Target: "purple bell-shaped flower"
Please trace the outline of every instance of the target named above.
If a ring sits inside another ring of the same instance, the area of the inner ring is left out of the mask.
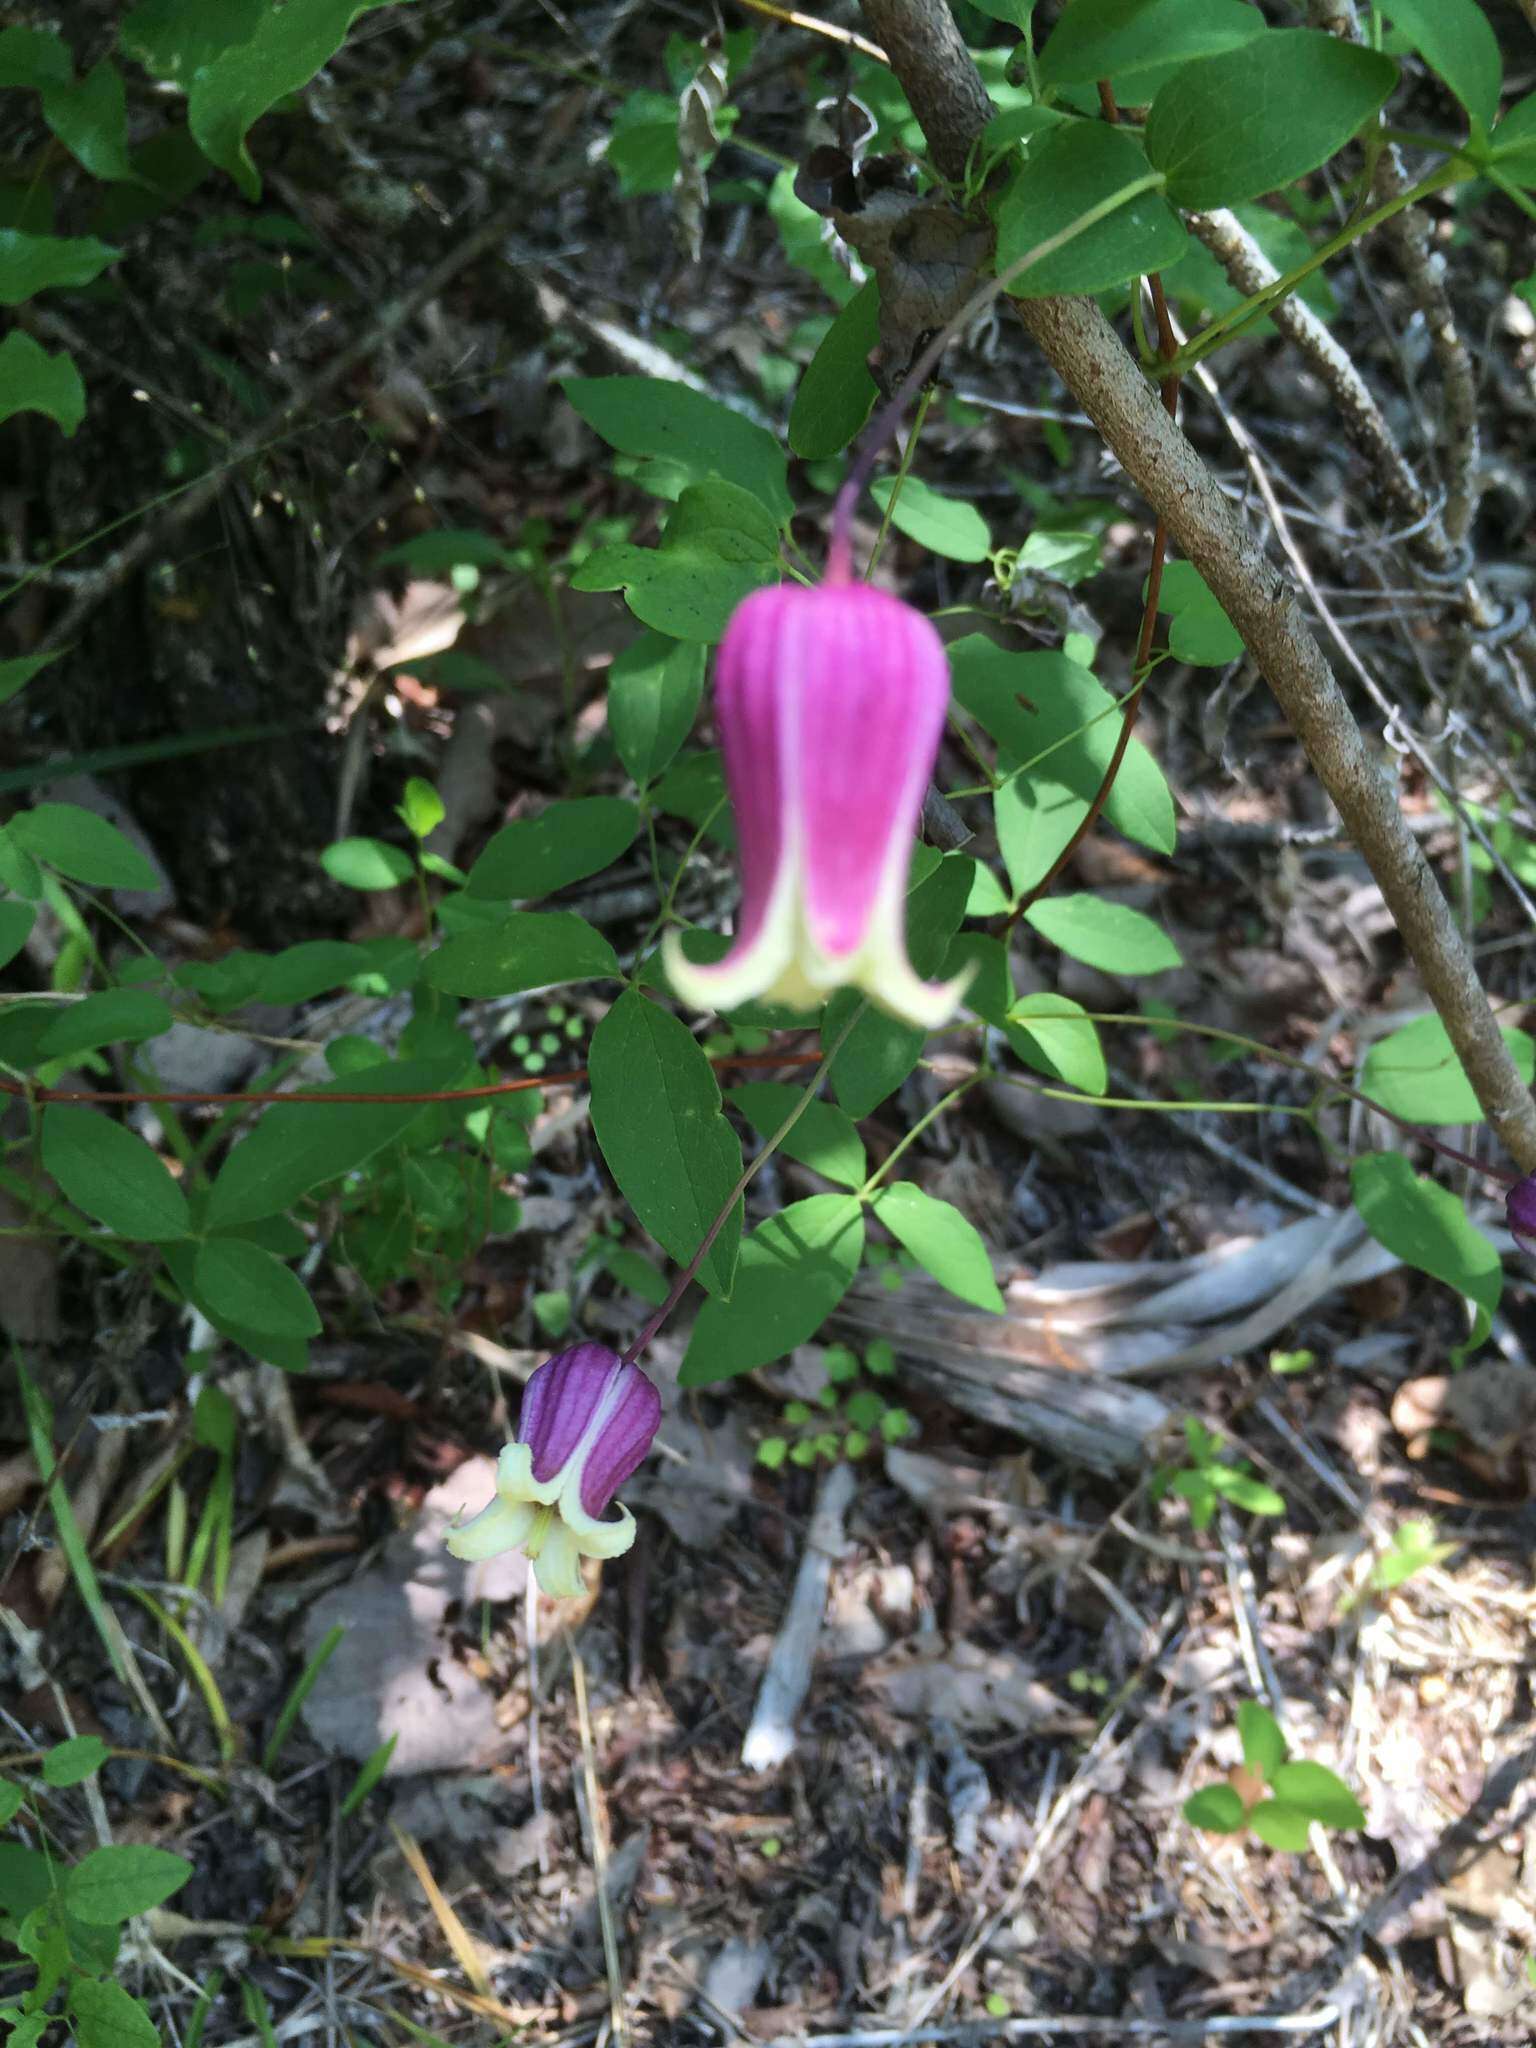
[[[857,986],[892,1015],[928,1030],[952,1017],[964,980],[928,984],[907,958],[905,920],[908,872],[924,796],[936,760],[950,696],[949,664],[939,635],[925,616],[887,592],[835,573],[817,587],[787,584],[754,592],[733,613],[719,650],[714,694],[725,768],[739,836],[742,896],[734,945],[714,966],[690,963],[674,930],[663,943],[667,976],[681,1000],[721,1011],[758,998],[812,1010],[838,987]]]
[[[532,1374],[525,1390],[516,1440],[500,1452],[494,1500],[477,1515],[448,1532],[447,1547],[457,1557],[475,1561],[520,1547],[534,1564],[540,1587],[554,1596],[571,1597],[584,1591],[580,1558],[621,1556],[633,1543],[637,1526],[621,1503],[616,1520],[604,1517],[618,1487],[633,1474],[649,1452],[661,1417],[660,1396],[644,1371],[598,1343],[582,1343],[549,1359]]]

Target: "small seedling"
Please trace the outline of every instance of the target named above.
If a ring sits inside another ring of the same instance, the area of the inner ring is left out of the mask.
[[[825,1383],[815,1392],[814,1403],[799,1399],[788,1401],[781,1412],[785,1433],[766,1437],[757,1447],[757,1463],[776,1471],[787,1462],[803,1468],[842,1457],[853,1461],[866,1456],[877,1443],[892,1444],[911,1434],[914,1426],[908,1411],[890,1404],[874,1387],[858,1384],[861,1367],[857,1356],[848,1346],[832,1345],[824,1352]],[[863,1370],[875,1378],[889,1377],[895,1370],[894,1349],[884,1340],[875,1340],[866,1351]]]
[[[1370,1581],[1371,1590],[1378,1592],[1389,1591],[1401,1585],[1418,1572],[1441,1562],[1455,1550],[1456,1544],[1438,1541],[1434,1522],[1426,1518],[1406,1521],[1397,1527],[1387,1548],[1376,1561]]]
[[[1365,1814],[1345,1782],[1324,1766],[1304,1760],[1291,1761],[1283,1732],[1272,1714],[1258,1702],[1246,1701],[1238,1707],[1237,1721],[1244,1761],[1225,1781],[1204,1787],[1185,1802],[1182,1815],[1192,1825],[1213,1833],[1234,1834],[1249,1830],[1272,1848],[1295,1853],[1307,1851],[1313,1822],[1332,1829],[1353,1830],[1364,1826]]]
[[[1218,1502],[1224,1499],[1252,1514],[1278,1517],[1286,1512],[1286,1501],[1275,1489],[1255,1477],[1249,1464],[1225,1454],[1222,1439],[1197,1419],[1189,1416],[1183,1423],[1191,1461],[1182,1467],[1164,1466],[1157,1469],[1151,1480],[1152,1498],[1160,1499],[1170,1492],[1187,1501],[1195,1529],[1204,1531],[1213,1520]]]
[[[1310,1370],[1316,1364],[1316,1354],[1310,1350],[1302,1349],[1290,1351],[1277,1349],[1271,1352],[1269,1359],[1269,1371],[1278,1376],[1297,1376]]]

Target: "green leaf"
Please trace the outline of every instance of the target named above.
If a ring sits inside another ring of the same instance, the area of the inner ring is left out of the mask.
[[[1336,1829],[1357,1829],[1364,1826],[1366,1816],[1360,1804],[1346,1783],[1330,1769],[1314,1762],[1302,1760],[1282,1763],[1272,1774],[1271,1783],[1278,1798],[1328,1827]]]
[[[482,999],[590,979],[620,977],[621,970],[610,943],[582,918],[570,912],[514,912],[487,929],[467,931],[449,939],[427,959],[422,977],[427,985],[461,997]]]
[[[164,1164],[141,1138],[99,1112],[77,1105],[49,1104],[42,1112],[42,1164],[70,1201],[127,1240],[168,1243],[192,1234],[186,1198]]]
[[[1059,653],[1012,654],[978,635],[968,635],[949,647],[955,701],[979,722],[1004,751],[1010,768],[1024,768],[1035,807],[1044,815],[1060,814],[1051,830],[1062,835],[1051,858],[1062,849],[1078,819],[1065,824],[1070,799],[1090,803],[1102,783],[1118,737],[1122,707],[1083,667]],[[1140,741],[1132,738],[1105,806],[1105,820],[1135,841],[1161,853],[1173,853],[1177,841],[1173,800],[1159,766]]]
[[[171,80],[185,88],[196,73],[230,47],[250,40],[270,0],[219,0],[216,8],[198,4],[198,0],[139,0],[120,24],[119,39],[123,48],[157,78]]]
[[[23,1787],[9,1780],[0,1779],[0,1827],[9,1825],[24,1804],[26,1795]]]
[[[1536,182],[1536,92],[1520,99],[1493,131],[1488,157],[1506,174],[1522,184]]]
[[[994,1313],[1003,1313],[1004,1307],[985,1244],[973,1225],[949,1202],[935,1198],[911,1182],[895,1182],[876,1195],[873,1206],[878,1219],[941,1285],[964,1301]]]
[[[318,1333],[322,1322],[300,1279],[272,1254],[241,1238],[212,1239],[198,1250],[194,1267],[194,1284],[198,1297],[230,1322],[265,1336],[303,1339]]]
[[[1047,878],[1089,812],[1090,800],[1073,794],[1053,780],[1022,774],[1010,776],[993,794],[994,825],[1015,902],[1033,891]]]
[[[123,252],[92,237],[59,238],[28,233],[12,228],[0,228],[0,305],[15,305],[48,288],[83,286],[93,281],[107,266],[118,259]]]
[[[1229,1783],[1216,1783],[1203,1788],[1186,1800],[1182,1809],[1184,1819],[1192,1825],[1208,1831],[1229,1834],[1241,1830],[1245,1824],[1246,1814],[1242,1799]]]
[[[783,454],[774,436],[737,412],[677,381],[633,376],[616,376],[592,379],[566,377],[561,384],[572,406],[609,445],[629,455],[667,458],[681,465],[694,480],[717,476],[737,485],[768,510],[777,528],[787,522],[793,508],[788,489]]]
[[[430,1104],[389,1100],[392,1095],[419,1094],[453,1087],[463,1072],[442,1059],[391,1063],[323,1085],[322,1094],[378,1096],[378,1101],[277,1104],[265,1112],[253,1131],[233,1147],[211,1188],[206,1216],[209,1229],[226,1229],[284,1212],[313,1188],[354,1169],[379,1150],[399,1139],[416,1120],[433,1112]]]
[[[1437,1014],[1420,1018],[1377,1041],[1368,1052],[1358,1077],[1361,1090],[1393,1115],[1428,1125],[1473,1124],[1483,1122],[1483,1111]],[[1501,1034],[1523,1081],[1529,1085],[1536,1076],[1536,1041],[1523,1031],[1506,1027]]]
[[[1018,1000],[1010,1007],[1004,1027],[1007,1040],[1026,1066],[1090,1095],[1104,1095],[1109,1077],[1097,1028],[1073,999],[1050,992],[1039,992]]]
[[[888,1016],[872,1005],[866,1007],[839,1049],[830,1069],[830,1082],[841,1106],[855,1122],[865,1118],[902,1084],[921,1056],[925,1039],[924,1032]],[[841,1036],[850,1014],[865,1000],[857,990],[843,989],[832,995],[822,1015],[821,1040],[824,1051]]]
[[[358,1809],[387,1770],[399,1738],[398,1731],[372,1752],[361,1768],[353,1785],[341,1802],[339,1809],[340,1816],[345,1819]]]
[[[699,1312],[678,1378],[684,1387],[706,1384],[754,1369],[783,1355],[812,1336],[842,1298],[858,1269],[865,1239],[861,1204],[852,1195],[820,1195],[792,1204],[766,1219],[742,1244],[731,1301],[708,1300]]]
[[[449,573],[462,565],[478,567],[514,567],[519,564],[516,554],[493,536],[479,529],[437,529],[413,536],[383,553],[377,560],[377,567],[404,566],[423,574]]]
[[[53,1057],[69,1057],[113,1043],[139,1043],[157,1037],[170,1029],[175,1020],[169,1007],[159,998],[144,990],[126,988],[109,990],[62,1008],[38,1040],[39,1050]]]
[[[1150,917],[1132,908],[1086,892],[1036,902],[1025,914],[1026,920],[1050,942],[1069,955],[1116,977],[1158,973],[1182,964],[1181,956],[1170,938]]]
[[[1471,1222],[1461,1201],[1436,1183],[1416,1175],[1408,1161],[1399,1154],[1377,1153],[1356,1158],[1351,1165],[1351,1187],[1354,1203],[1372,1236],[1403,1262],[1454,1288],[1475,1303],[1478,1311],[1469,1345],[1482,1342],[1502,1292],[1503,1268],[1499,1253],[1489,1239]]]
[[[1290,1853],[1306,1853],[1310,1846],[1310,1820],[1305,1812],[1277,1799],[1269,1799],[1259,1803],[1248,1814],[1248,1824],[1256,1835],[1273,1848]]]
[[[1285,1498],[1274,1489],[1248,1472],[1217,1462],[1206,1467],[1204,1475],[1207,1483],[1217,1493],[1247,1513],[1278,1518],[1286,1512]]]
[[[610,797],[590,797],[552,803],[536,817],[518,819],[495,834],[469,872],[466,893],[476,898],[534,900],[606,868],[631,846],[639,829],[640,815],[633,802]]]
[[[289,947],[264,962],[255,1000],[281,1006],[307,1002],[319,994],[341,987],[373,968],[372,955],[361,945],[333,940],[312,940]]]
[[[693,726],[702,693],[705,663],[704,647],[699,643],[680,641],[647,629],[616,657],[608,673],[608,723],[618,755],[635,782],[644,787],[667,768]]]
[[[1040,54],[1040,76],[1047,85],[1091,84],[1103,77],[1126,82],[1146,73],[1239,47],[1265,31],[1263,16],[1243,0],[1074,0]]]
[[[605,150],[606,159],[618,178],[621,195],[628,197],[670,193],[680,164],[678,141],[679,108],[677,99],[651,90],[639,89],[629,92],[616,111]]]
[[[879,343],[879,283],[872,277],[857,291],[832,322],[801,378],[790,412],[787,435],[792,452],[806,460],[822,460],[837,454],[855,438],[868,418],[879,390],[866,360]]]
[[[415,874],[414,862],[404,850],[372,838],[348,838],[328,845],[319,857],[327,874],[345,886],[364,891],[379,891],[396,887],[410,880]]]
[[[0,344],[0,423],[22,412],[36,412],[51,418],[67,437],[74,435],[84,417],[86,402],[84,386],[72,357],[65,350],[51,356],[28,333],[16,328]],[[14,666],[32,660],[43,664],[35,657],[20,657]]]
[[[37,914],[36,905],[4,901],[0,903],[0,968],[8,964],[22,949],[30,936]]]
[[[633,989],[621,996],[594,1031],[588,1058],[593,1129],[611,1174],[644,1228],[680,1263],[691,1258],[742,1171],[740,1144],[724,1116],[716,1077],[700,1046],[680,1020]],[[700,1279],[712,1294],[729,1295],[741,1232],[741,1208],[738,1202],[701,1268]]]
[[[997,231],[996,271],[999,275],[1032,251],[1073,227],[1080,217],[1149,176],[1149,166],[1139,139],[1127,130],[1097,122],[1078,122],[1046,130],[1032,143],[1025,161],[1015,167],[993,207]],[[1010,295],[1029,298],[1107,290],[1150,269],[1160,269],[1178,261],[1187,247],[1187,231],[1159,192],[1143,189],[1021,271],[1007,286]]]
[[[779,578],[778,529],[756,498],[733,483],[714,480],[684,488],[656,549],[619,543],[594,550],[572,576],[572,587],[581,590],[624,588],[629,607],[643,623],[682,641],[718,641],[738,604],[752,591]]]
[[[145,1844],[103,1846],[92,1851],[66,1875],[63,1894],[69,1911],[90,1926],[116,1925],[165,1901],[183,1886],[193,1874],[193,1865],[184,1858]]]
[[[776,579],[777,570],[771,563],[728,563],[707,546],[691,543],[650,549],[622,543],[595,550],[572,576],[572,588],[584,591],[623,589],[629,610],[645,624],[672,637],[689,642],[713,643],[721,639],[732,612],[754,590]]]
[[[71,804],[43,803],[12,818],[8,829],[14,840],[41,861],[73,880],[89,886],[143,890],[157,889],[160,877],[147,857],[112,824],[92,812]]]
[[[4,1912],[19,1922],[49,1900],[57,1880],[57,1869],[41,1853],[14,1842],[0,1842],[0,1901],[4,1901]]]
[[[191,77],[187,113],[191,134],[210,161],[228,172],[249,199],[259,198],[262,184],[245,142],[251,126],[282,99],[305,85],[335,55],[352,23],[383,0],[302,0],[302,4],[259,10],[251,36],[217,54]]]
[[[1495,32],[1478,0],[1381,0],[1381,10],[1482,127],[1489,130],[1496,119],[1503,81],[1502,64]]]
[[[666,1278],[651,1262],[626,1248],[620,1246],[610,1254],[607,1261],[608,1270],[618,1284],[654,1306],[660,1306],[670,1291]]]
[[[16,26],[0,29],[0,87],[44,88],[69,84],[74,75],[73,61],[68,47],[55,31]]]
[[[786,1156],[843,1185],[854,1189],[862,1185],[869,1171],[864,1145],[852,1120],[836,1106],[815,1099],[804,1108],[795,1125],[777,1149]],[[787,1084],[762,1082],[738,1085],[727,1092],[726,1100],[764,1137],[771,1135],[784,1121],[804,1090]]]
[[[446,815],[446,808],[436,788],[422,777],[412,777],[407,780],[399,809],[403,821],[414,838],[425,841],[442,823]]]
[[[1223,666],[1244,654],[1246,644],[1193,564],[1179,561],[1166,564],[1159,599],[1159,611],[1173,615],[1168,641],[1171,654],[1193,666]]]
[[[65,650],[61,648],[51,652],[14,658],[0,662],[0,705],[7,703],[38,673],[60,658]]]
[[[81,81],[47,87],[42,98],[44,120],[57,138],[91,174],[103,180],[138,181],[129,157],[126,96],[121,75],[111,60],[105,58]]]
[[[161,2035],[144,2005],[115,1981],[77,1975],[71,1978],[68,1997],[72,2026],[77,2048],[161,2048]]]
[[[110,1757],[109,1747],[96,1735],[88,1734],[66,1740],[52,1747],[42,1759],[42,1775],[46,1783],[55,1788],[71,1787],[92,1776]]]
[[[1277,1768],[1284,1763],[1288,1753],[1288,1744],[1274,1715],[1258,1701],[1244,1701],[1237,1708],[1237,1722],[1245,1765],[1269,1783]]]
[[[924,1033],[870,1006],[860,1017],[831,1064],[830,1081],[841,1106],[856,1122],[869,1114],[899,1086],[919,1060],[925,1040]],[[966,857],[952,854],[935,863],[922,881],[910,890],[907,901],[908,951],[918,972],[931,979],[939,975],[965,910],[976,865]],[[821,1035],[824,1048],[836,1043],[852,1011],[864,1000],[856,990],[844,989],[834,994],[824,1010]]]
[[[1168,199],[1191,210],[1232,205],[1284,186],[1329,160],[1377,110],[1397,82],[1398,68],[1393,59],[1314,29],[1273,29],[1232,51],[1187,64],[1156,94],[1146,128],[1146,150],[1152,163],[1166,174]]]
[[[938,555],[964,562],[985,561],[993,548],[988,524],[971,503],[945,496],[910,474],[904,481],[890,521],[900,531]],[[883,512],[889,507],[897,483],[894,475],[877,479],[870,487],[870,494]]]

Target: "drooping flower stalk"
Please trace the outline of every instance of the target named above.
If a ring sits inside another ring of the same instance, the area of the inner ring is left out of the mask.
[[[1536,1256],[1536,1173],[1520,1179],[1509,1189],[1506,1201],[1506,1224],[1518,1246],[1529,1255]]]

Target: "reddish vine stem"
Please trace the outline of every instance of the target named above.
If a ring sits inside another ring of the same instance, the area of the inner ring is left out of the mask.
[[[549,1086],[578,1084],[588,1078],[588,1068],[582,1068],[456,1089],[394,1093],[338,1092],[315,1090],[229,1092],[65,1090],[36,1086],[0,1077],[0,1093],[42,1105],[75,1104],[212,1107],[293,1104],[370,1104],[403,1103],[436,1104],[487,1099]],[[753,1069],[814,1064],[822,1055],[811,1051],[711,1056],[712,1067]]]
[[[1151,658],[1169,537],[1166,521],[1159,516],[1154,531],[1146,595],[1133,674],[1133,686],[1124,707],[1116,743],[1098,789],[1081,822],[1045,876],[1025,896],[1010,917],[1006,928],[1010,930],[1060,875],[1099,820],[1122,767],[1136,725],[1143,690]],[[1177,354],[1178,346],[1159,273],[1146,274],[1157,326],[1159,354],[1167,361]],[[1161,400],[1170,418],[1176,419],[1181,379],[1176,374],[1162,379]],[[1109,80],[1099,80],[1098,89],[1105,120],[1118,123],[1119,111]]]

